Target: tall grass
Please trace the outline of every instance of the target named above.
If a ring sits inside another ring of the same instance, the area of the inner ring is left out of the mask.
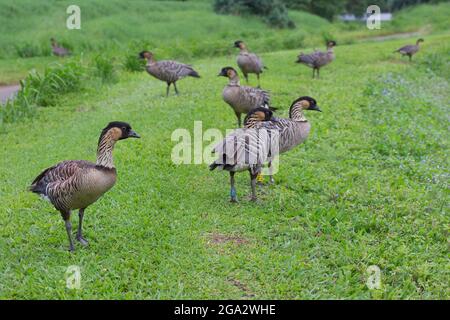
[[[115,69],[113,59],[106,57],[103,55],[99,55],[95,57],[93,62],[94,66],[94,75],[98,77],[102,80],[103,83],[112,83],[117,82],[118,78],[117,76],[117,72]]]
[[[21,87],[15,99],[7,101],[5,105],[0,107],[0,125],[4,123],[10,123],[18,121],[24,118],[29,118],[35,114],[36,107],[43,107],[52,106],[58,103],[62,95],[72,92],[78,91],[82,89],[83,80],[86,76],[86,71],[80,62],[70,61],[63,64],[55,64],[47,67],[43,73],[32,71],[25,79],[21,81]]]
[[[399,12],[392,23],[384,23],[381,30],[367,30],[364,23],[348,25],[339,23],[333,24],[315,15],[298,11],[290,11],[289,16],[297,27],[291,30],[281,30],[271,29],[257,17],[248,17],[221,15],[215,14],[212,9],[212,1],[131,1],[125,5],[122,0],[99,1],[81,0],[77,2],[81,9],[81,30],[68,30],[65,25],[66,7],[73,2],[66,0],[59,1],[25,0],[15,2],[0,0],[0,44],[0,57],[25,57],[50,54],[49,38],[53,37],[76,54],[94,51],[127,51],[130,43],[141,44],[137,50],[150,49],[163,58],[192,58],[228,54],[234,50],[230,46],[236,39],[246,40],[251,49],[260,52],[323,45],[322,33],[327,32],[334,34],[338,43],[346,42],[357,37],[362,38],[390,33],[417,30],[427,24],[434,31],[448,29],[448,16],[450,12],[450,4],[425,5]],[[293,39],[293,41],[283,41],[283,39]]]

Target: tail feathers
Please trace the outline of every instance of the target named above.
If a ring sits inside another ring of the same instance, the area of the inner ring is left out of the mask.
[[[269,105],[269,110],[274,111],[278,110],[279,108],[274,107],[270,106]]]
[[[199,78],[200,78],[200,75],[194,70],[192,70],[188,75],[192,77]]]
[[[215,162],[213,162],[209,167],[210,171],[212,171],[218,167],[220,165]]]
[[[225,164],[213,162],[209,167],[210,171],[212,171],[216,169],[217,168],[219,168],[219,170],[224,170],[231,171],[235,166],[236,165],[226,164]]]
[[[268,70],[269,68],[267,66],[263,66],[264,69]]]

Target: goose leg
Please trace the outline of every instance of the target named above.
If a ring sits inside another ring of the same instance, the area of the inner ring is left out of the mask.
[[[235,112],[236,116],[238,120],[238,126],[240,129],[241,125],[241,113],[237,112]]]
[[[77,240],[84,246],[88,245],[88,241],[83,237],[82,232],[82,223],[84,215],[84,210],[85,210],[84,208],[79,210],[79,220],[78,229],[76,237]]]
[[[255,74],[257,75],[258,84],[258,88],[261,88],[260,83],[260,74],[259,73]]]
[[[237,196],[235,186],[235,180],[234,176],[235,172],[231,171],[230,172],[230,187],[231,185],[230,194],[230,198],[231,196],[230,202],[236,203],[237,201]]]
[[[272,162],[270,162],[268,163],[269,171],[269,182],[272,184],[274,184],[275,180],[274,182],[273,173]]]
[[[179,96],[179,94],[178,90],[176,86],[176,82],[173,83],[173,85],[177,96],[178,94]]]
[[[61,214],[63,219],[65,223],[65,226],[68,237],[69,243],[69,251],[72,252],[75,250],[74,247],[71,234],[72,230],[72,225],[70,219],[71,212],[69,211],[62,211]]]
[[[169,96],[170,86],[170,82],[167,82],[166,95],[167,98]]]
[[[317,79],[321,78],[320,77],[320,70],[318,67],[317,72]]]
[[[251,197],[251,201],[255,201],[257,200],[256,193],[256,178],[258,174],[259,173],[253,174],[250,168],[249,173],[250,171],[251,185],[252,193]]]
[[[412,59],[412,55],[408,55],[409,56],[409,60],[411,63]]]
[[[246,80],[247,85],[249,81],[248,78],[248,74],[244,73],[244,76]]]

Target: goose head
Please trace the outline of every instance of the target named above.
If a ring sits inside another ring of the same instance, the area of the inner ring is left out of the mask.
[[[253,109],[247,114],[247,115],[244,121],[244,123],[245,123],[251,119],[251,120],[256,121],[268,121],[272,120],[273,116],[273,112],[269,109],[264,107],[258,107]]]
[[[231,67],[223,67],[218,75],[219,76],[227,77],[231,79],[237,76],[237,73],[235,69]]]
[[[289,114],[291,118],[293,114],[292,114],[295,109],[306,110],[312,110],[322,112],[317,104],[316,100],[314,98],[307,96],[303,96],[299,98],[295,99],[291,105],[289,113]]]
[[[153,60],[153,53],[149,51],[145,50],[140,52],[138,57],[142,59],[145,59],[149,61]]]
[[[119,121],[115,121],[111,122],[103,129],[99,139],[99,143],[106,137],[110,139],[110,140],[117,141],[126,139],[131,138],[140,138],[140,137],[131,127],[128,123]]]
[[[234,47],[237,48],[241,49],[245,49],[246,47],[244,42],[240,40],[238,40],[234,42]]]
[[[328,41],[327,42],[327,48],[331,48],[336,46],[337,44],[334,40],[330,40]]]

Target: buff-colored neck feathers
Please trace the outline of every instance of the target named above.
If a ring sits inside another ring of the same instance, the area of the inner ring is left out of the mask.
[[[113,155],[112,153],[114,148],[115,143],[121,138],[122,132],[119,128],[114,127],[109,130],[104,134],[99,143],[97,151],[97,159],[96,164],[100,166],[105,167],[110,169],[114,168]]]
[[[227,76],[229,79],[229,85],[239,85],[239,77],[236,71],[229,69],[227,72]]]
[[[305,109],[309,108],[310,104],[310,102],[306,100],[300,100],[293,105],[291,109],[291,113],[290,116],[291,120],[301,122],[306,122],[307,120],[304,114],[304,109]]]

